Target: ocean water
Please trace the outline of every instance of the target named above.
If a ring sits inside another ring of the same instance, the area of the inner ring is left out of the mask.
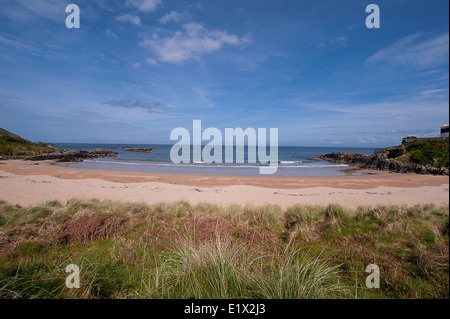
[[[244,148],[244,163],[236,163],[236,149],[232,148],[234,155],[234,163],[225,163],[225,153],[232,150],[222,147],[222,163],[210,163],[195,162],[174,164],[170,159],[170,151],[173,145],[165,145],[155,144],[151,145],[143,144],[90,144],[68,143],[55,143],[54,147],[76,150],[91,151],[96,148],[101,148],[105,150],[112,150],[118,153],[118,157],[91,159],[76,163],[65,163],[57,165],[85,168],[97,168],[119,170],[139,171],[169,173],[196,174],[233,175],[255,176],[259,174],[259,167],[268,164],[256,163],[248,163],[248,155],[247,147]],[[278,169],[274,176],[337,176],[349,174],[349,165],[331,163],[327,161],[319,161],[310,159],[322,154],[347,151],[369,155],[373,154],[374,148],[317,147],[300,147],[278,146]],[[144,148],[153,147],[156,151],[152,153],[146,153],[130,152],[118,149],[122,147],[133,147]]]

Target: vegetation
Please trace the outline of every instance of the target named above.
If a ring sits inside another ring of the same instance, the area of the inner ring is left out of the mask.
[[[449,207],[432,205],[360,207],[354,211],[337,205],[321,206],[294,206],[284,210],[275,205],[221,207],[209,204],[191,205],[185,202],[152,205],[108,201],[71,199],[64,204],[57,201],[49,201],[35,207],[22,207],[0,201],[0,298],[449,298]],[[380,267],[381,289],[366,289],[364,268],[373,262]],[[67,264],[77,264],[80,269],[80,289],[68,289],[65,285]]]
[[[419,164],[425,166],[431,166],[439,168],[444,167],[449,168],[449,138],[442,140],[419,141],[421,140],[414,141],[411,145],[401,145],[397,147],[388,148],[386,151],[388,158],[393,158],[403,163],[410,163]]]
[[[5,135],[15,137],[19,137],[19,136],[15,134],[4,129],[0,128],[0,135]]]
[[[420,141],[416,141],[411,145],[406,147],[407,152],[410,153],[410,157],[411,161],[417,164],[426,165],[431,165],[439,167],[445,167],[449,168],[449,143],[448,139],[445,141],[430,141],[426,142]]]
[[[39,155],[45,153],[50,153],[55,151],[55,148],[49,147],[43,143],[33,143],[5,130],[0,129],[0,156],[32,156]]]

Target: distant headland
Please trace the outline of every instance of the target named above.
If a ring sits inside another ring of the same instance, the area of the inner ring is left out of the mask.
[[[108,157],[116,157],[117,153],[112,151],[108,151],[98,148],[95,149],[90,152],[84,151],[76,151],[56,148],[48,144],[39,142],[38,143],[34,143],[6,130],[0,128],[0,160],[12,159],[39,160],[57,160],[60,162],[79,162],[89,158]]]
[[[373,169],[389,171],[400,173],[412,173],[442,175],[449,175],[449,127],[447,123],[441,129],[439,136],[427,138],[418,138],[414,136],[406,137],[402,139],[402,144],[398,146],[375,150],[374,154],[371,156],[348,152],[342,153],[332,153],[318,156],[322,159],[332,162],[346,164],[366,169]]]

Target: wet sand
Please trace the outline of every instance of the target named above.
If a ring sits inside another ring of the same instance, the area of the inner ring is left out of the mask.
[[[349,207],[397,204],[406,205],[429,203],[449,205],[449,177],[428,175],[391,173],[382,171],[363,170],[359,171],[349,170],[345,176],[296,177],[280,176],[246,176],[177,174],[66,167],[54,165],[53,161],[43,161],[35,162],[19,160],[0,161],[0,199],[25,206],[38,204],[46,200],[56,199],[63,202],[71,198],[94,198],[127,201],[137,201],[151,203],[185,200],[192,203],[207,202],[223,205],[237,204],[246,205],[278,204],[284,207],[299,204],[326,205],[332,203],[336,203]],[[365,175],[352,175],[356,172]]]

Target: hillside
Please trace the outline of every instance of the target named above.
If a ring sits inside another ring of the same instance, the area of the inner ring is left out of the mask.
[[[40,155],[42,154],[55,152],[55,148],[49,147],[44,143],[34,143],[26,140],[20,137],[17,137],[5,135],[0,135],[0,156],[6,156],[23,157]]]
[[[417,140],[410,145],[403,144],[399,146],[386,149],[385,152],[388,156],[388,157],[404,163],[410,163],[439,168],[445,167],[449,169],[449,139],[447,138],[443,140],[421,141]]]
[[[0,128],[0,159],[4,160],[7,159],[22,159],[38,161],[41,160],[57,160],[61,162],[78,162],[88,158],[109,157],[116,157],[118,153],[97,148],[90,152],[86,151],[75,151],[55,148],[41,142],[36,143],[26,140],[19,136]]]
[[[449,175],[449,138],[442,139],[444,140],[420,141],[416,141],[409,145],[404,144],[394,147],[384,149],[382,153],[375,154],[371,156],[351,152],[339,153],[335,153],[320,155],[319,158],[332,162],[346,164],[357,167],[367,169],[372,169],[383,170],[401,173],[409,173]]]
[[[19,137],[19,138],[21,137],[4,129],[0,128],[0,136],[3,135],[14,137]]]
[[[44,143],[34,143],[30,141],[26,140],[19,136],[6,130],[0,128],[0,156],[14,156],[23,157],[40,155],[46,153],[53,153],[56,149],[48,146]]]

